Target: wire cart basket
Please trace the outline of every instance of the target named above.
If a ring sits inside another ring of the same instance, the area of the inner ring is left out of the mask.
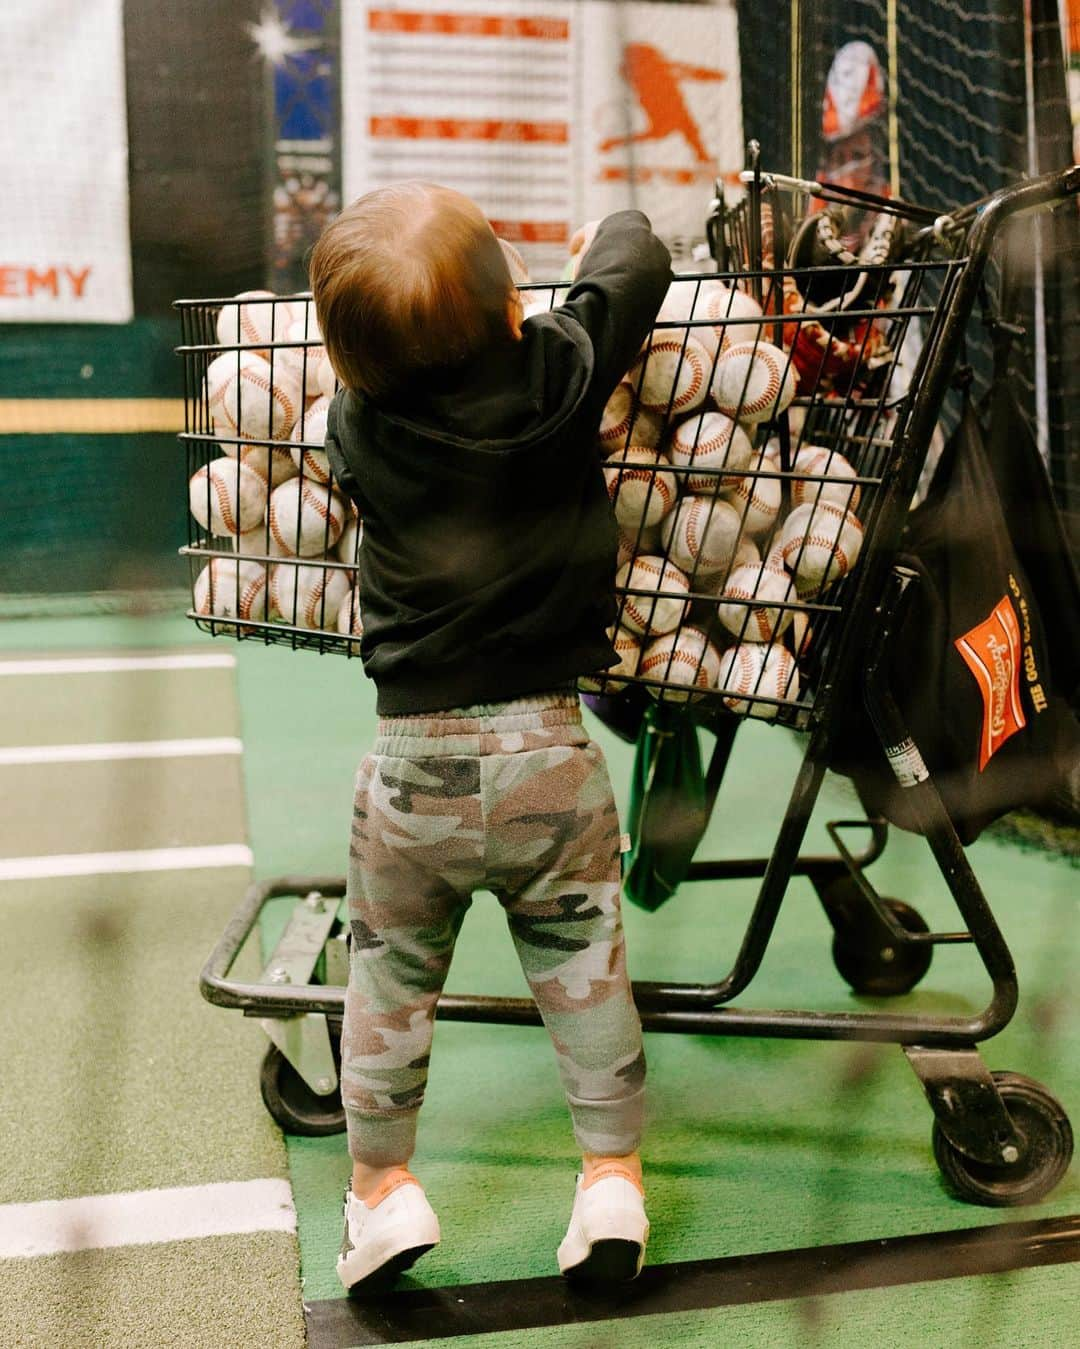
[[[1044,1086],[1017,1073],[988,1071],[977,1046],[1004,1028],[1016,1010],[1018,987],[1011,955],[885,678],[885,653],[913,578],[893,562],[996,238],[1008,219],[1080,192],[1080,168],[1026,182],[946,216],[909,203],[762,172],[752,149],[743,198],[730,207],[718,190],[707,225],[715,269],[675,279],[647,342],[608,404],[598,433],[604,473],[619,527],[617,665],[582,682],[583,689],[630,703],[651,701],[692,716],[717,737],[706,777],[707,810],[712,811],[738,728],[748,716],[803,732],[803,756],[770,857],[692,862],[687,880],[761,879],[735,964],[716,983],[636,982],[633,990],[647,1031],[895,1043],[902,1047],[933,1109],[933,1154],[956,1195],[988,1206],[1031,1203],[1050,1192],[1068,1169],[1074,1144],[1064,1108]],[[321,346],[311,299],[254,293],[225,300],[179,301],[190,479],[191,618],[207,632],[356,657],[362,634],[358,568],[363,524],[336,487],[322,444],[334,377]],[[285,877],[251,887],[207,961],[199,985],[208,1001],[260,1018],[272,1042],[261,1072],[264,1101],[284,1129],[313,1135],[343,1130],[338,1043],[349,959],[341,877]],[[759,970],[792,877],[808,877],[832,926],[834,963],[856,993],[904,995],[927,973],[935,945],[972,943],[993,985],[989,1004],[975,1016],[926,1016],[910,1012],[762,1010],[731,1005]],[[862,699],[897,779],[904,786],[962,921],[956,931],[933,931],[909,904],[877,894],[866,873],[887,844],[883,820],[831,822],[832,855],[800,853],[827,762],[832,725],[849,699]],[[232,964],[269,900],[294,897],[291,919],[257,983],[230,979]],[[448,1020],[540,1024],[535,1004],[523,998],[443,995],[437,1013]],[[526,315],[556,306],[566,285],[532,282],[517,270]]]

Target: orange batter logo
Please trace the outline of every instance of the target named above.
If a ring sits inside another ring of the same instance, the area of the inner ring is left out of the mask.
[[[955,646],[974,677],[983,699],[984,714],[980,745],[979,771],[983,770],[991,757],[1008,739],[1027,724],[1020,698],[1021,632],[1014,609],[1007,596],[1003,597],[985,620],[955,641]]]
[[[714,162],[704,145],[698,125],[687,107],[680,85],[685,80],[717,82],[727,79],[725,72],[669,60],[654,46],[643,43],[628,43],[625,48],[621,74],[632,89],[647,120],[646,126],[638,132],[604,139],[598,147],[602,153],[633,144],[662,140],[671,134],[681,134],[692,150],[698,164],[712,166]]]

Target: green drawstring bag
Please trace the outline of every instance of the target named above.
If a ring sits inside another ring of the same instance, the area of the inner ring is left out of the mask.
[[[630,851],[624,855],[623,882],[625,897],[645,910],[654,911],[667,901],[685,878],[707,823],[706,788],[695,721],[686,709],[670,703],[653,703],[647,710],[638,736],[632,780],[628,826],[631,842]]]

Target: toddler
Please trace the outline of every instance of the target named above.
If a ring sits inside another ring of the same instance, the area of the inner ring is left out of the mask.
[[[552,1039],[583,1164],[558,1262],[564,1274],[604,1284],[634,1277],[641,1268],[648,1233],[639,1160],[645,1061],[626,968],[620,909],[619,827],[603,755],[583,729],[574,680],[617,662],[610,639],[617,537],[595,443],[602,409],[646,338],[671,279],[669,254],[640,212],[623,211],[578,231],[571,244],[578,272],[562,306],[526,320],[499,241],[475,203],[447,188],[411,181],[368,193],[326,229],[312,254],[311,279],[323,340],[343,388],[330,407],[326,450],[338,481],[357,504],[365,525],[360,560],[364,669],[377,685],[378,734],[357,778],[348,885],[352,946],[342,1037],[342,1089],[353,1165],[338,1274],[351,1293],[381,1288],[440,1240],[439,1223],[409,1165],[425,1088],[435,1009],[473,891],[491,889],[502,904],[526,979]]]

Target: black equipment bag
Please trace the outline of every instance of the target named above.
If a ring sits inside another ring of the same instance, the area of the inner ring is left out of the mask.
[[[1080,582],[1063,521],[1055,500],[1051,481],[1011,382],[1003,365],[982,408],[982,423],[987,427],[986,452],[1001,503],[1007,503],[1007,525],[1014,548],[1029,581],[1044,621],[1043,629],[1053,674],[1053,686],[1074,708],[1080,710]]]
[[[1069,703],[1076,689],[1080,654],[1080,596],[1042,462],[1008,389],[999,381],[990,400],[994,461],[1008,494],[1008,524],[977,414],[966,397],[961,422],[946,448],[926,500],[910,513],[897,561],[918,573],[913,597],[901,615],[885,657],[888,684],[963,844],[969,844],[997,817],[1019,806],[1046,806],[1080,754],[1080,725]],[[834,722],[829,766],[852,778],[865,809],[905,829],[918,831],[916,816],[888,763],[860,697],[836,700],[842,710]],[[1009,524],[1016,518],[1019,542],[1015,546]]]

